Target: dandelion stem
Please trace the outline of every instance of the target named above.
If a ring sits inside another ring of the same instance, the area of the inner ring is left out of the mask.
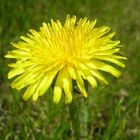
[[[70,119],[71,119],[72,127],[72,137],[77,140],[80,140],[80,122],[79,118],[78,105],[76,102],[72,102],[69,107]]]

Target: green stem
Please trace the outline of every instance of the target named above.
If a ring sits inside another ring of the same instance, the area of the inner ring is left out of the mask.
[[[76,140],[80,140],[80,124],[79,115],[78,106],[76,105],[79,105],[75,103],[77,102],[72,102],[69,106],[69,111],[72,124],[72,135],[75,139]]]

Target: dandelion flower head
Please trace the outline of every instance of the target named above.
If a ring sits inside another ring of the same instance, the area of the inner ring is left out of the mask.
[[[75,83],[81,94],[85,97],[87,97],[87,92],[85,88],[84,81],[86,80],[93,88],[97,86],[97,80],[103,83],[108,84],[106,78],[103,76],[102,71],[109,73],[116,77],[120,77],[120,71],[115,68],[113,64],[123,67],[125,66],[122,62],[123,59],[127,59],[124,56],[120,55],[120,40],[113,40],[112,38],[116,33],[110,33],[110,27],[106,26],[98,27],[100,28],[95,27],[96,20],[91,21],[86,18],[82,18],[76,21],[76,16],[71,17],[68,15],[65,21],[63,26],[59,20],[53,21],[52,19],[50,24],[43,23],[43,25],[38,32],[34,30],[30,30],[30,32],[25,36],[21,36],[21,41],[11,43],[15,49],[7,53],[6,58],[11,58],[17,61],[13,63],[9,63],[10,70],[8,74],[9,79],[13,78],[12,82],[11,84],[12,88],[16,88],[17,90],[26,89],[23,98],[26,100],[31,97],[35,101],[41,96],[46,93],[50,86],[53,85],[53,101],[57,104],[60,100],[63,93],[65,98],[65,103],[70,103],[73,98],[73,84]]]

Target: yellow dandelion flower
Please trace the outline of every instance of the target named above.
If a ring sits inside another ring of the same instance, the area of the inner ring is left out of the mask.
[[[116,33],[109,33],[111,27],[105,26],[98,28],[95,27],[96,21],[97,20],[91,21],[86,18],[81,19],[76,22],[76,16],[70,17],[69,14],[66,18],[64,25],[63,26],[59,20],[55,21],[51,20],[51,24],[44,23],[39,32],[32,30],[25,36],[21,36],[22,41],[15,43],[11,43],[16,49],[8,52],[5,58],[11,58],[16,59],[16,63],[10,63],[8,66],[12,68],[8,74],[9,79],[15,77],[11,84],[12,88],[16,88],[18,90],[22,89],[26,87],[27,88],[24,94],[23,98],[26,100],[32,97],[35,102],[38,98],[38,97],[44,94],[54,82],[54,87],[53,100],[56,104],[59,102],[63,92],[65,96],[65,103],[71,103],[73,96],[73,81],[75,81],[81,93],[85,97],[87,97],[87,93],[84,84],[84,80],[86,80],[90,83],[93,88],[97,86],[97,79],[103,83],[107,84],[107,81],[101,73],[102,70],[109,73],[116,77],[120,76],[120,71],[113,67],[111,63],[113,63],[121,67],[125,67],[121,60],[126,58],[120,55],[120,40],[115,41],[111,39]]]

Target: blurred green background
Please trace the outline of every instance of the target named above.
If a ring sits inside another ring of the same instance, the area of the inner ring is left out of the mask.
[[[87,16],[90,20],[97,18],[97,26],[106,25],[111,26],[113,31],[117,32],[116,38],[120,39],[124,47],[123,50],[124,54],[128,57],[128,61],[126,63],[126,68],[122,70],[122,76],[118,79],[109,76],[108,80],[110,84],[107,88],[101,85],[96,89],[91,92],[87,99],[83,99],[76,101],[79,108],[80,126],[80,130],[81,140],[140,140],[140,0],[72,0],[0,0],[0,140],[73,140],[72,133],[71,123],[69,115],[68,106],[65,106],[62,101],[60,104],[56,105],[52,103],[51,89],[47,92],[51,92],[43,96],[36,102],[29,101],[25,102],[22,98],[22,94],[13,89],[10,88],[7,78],[8,69],[6,60],[4,57],[7,51],[11,49],[10,42],[19,40],[19,35],[24,35],[31,28],[38,30],[42,23],[43,22],[49,22],[51,18],[56,19],[64,20],[67,14],[73,15],[77,15],[78,18]]]

